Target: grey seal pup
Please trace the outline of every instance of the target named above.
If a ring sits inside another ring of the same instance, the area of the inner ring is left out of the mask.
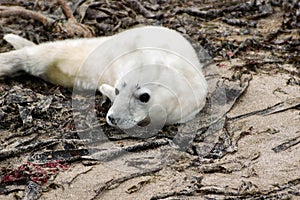
[[[10,34],[5,35],[4,39],[11,44],[16,50],[0,54],[0,76],[8,76],[21,70],[55,84],[65,87],[73,87],[90,90],[98,90],[110,99],[112,104],[107,114],[106,119],[108,124],[123,129],[128,129],[139,126],[143,127],[148,126],[161,127],[166,124],[183,123],[193,119],[198,112],[204,107],[207,93],[207,83],[202,72],[202,65],[199,61],[193,47],[180,33],[167,28],[156,26],[147,26],[127,30],[112,36],[80,39],[71,39],[60,41],[48,42],[37,45],[16,35]]]

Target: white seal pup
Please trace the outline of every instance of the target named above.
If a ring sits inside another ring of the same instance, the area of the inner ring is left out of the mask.
[[[86,39],[76,39],[44,43],[37,45],[27,40],[12,34],[5,35],[4,39],[14,46],[15,50],[0,54],[0,76],[10,75],[21,70],[55,84],[59,84],[65,87],[72,87],[99,91],[110,99],[112,103],[106,118],[109,125],[118,127],[122,129],[130,129],[134,127],[144,127],[148,126],[161,127],[166,124],[182,123],[192,119],[204,106],[207,93],[207,83],[202,72],[202,67],[192,46],[182,35],[175,31],[163,27],[151,26],[130,29],[112,36]]]

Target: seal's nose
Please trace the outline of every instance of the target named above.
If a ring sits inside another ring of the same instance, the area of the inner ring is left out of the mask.
[[[113,116],[113,114],[110,114],[108,117],[109,122],[113,125],[117,125],[116,122],[116,121]]]

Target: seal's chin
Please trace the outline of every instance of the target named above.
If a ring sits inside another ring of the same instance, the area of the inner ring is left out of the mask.
[[[151,118],[148,116],[146,117],[142,120],[137,123],[137,125],[141,127],[145,127],[149,125],[151,122]]]
[[[122,130],[126,130],[133,129],[139,127],[144,127],[148,126],[151,122],[151,118],[148,116],[139,121],[138,121],[131,119],[123,120],[119,118],[115,119],[116,118],[112,118],[108,116],[106,118],[107,123],[111,126],[114,127],[116,127]]]

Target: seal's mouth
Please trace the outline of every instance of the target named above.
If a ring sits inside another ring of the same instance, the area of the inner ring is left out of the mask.
[[[137,123],[138,126],[143,127],[144,127],[150,124],[151,122],[151,120],[149,116],[146,117],[142,120]]]

